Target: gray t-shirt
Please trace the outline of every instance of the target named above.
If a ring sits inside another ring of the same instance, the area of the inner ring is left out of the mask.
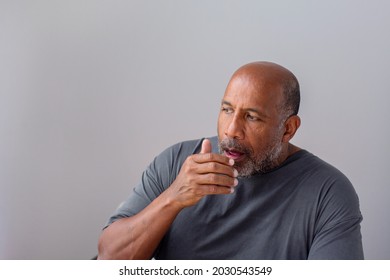
[[[181,211],[164,237],[154,255],[155,259],[363,259],[363,253],[360,229],[361,216],[358,198],[354,189],[350,182],[341,172],[312,154],[305,150],[301,150],[287,159],[281,166],[265,174],[260,174],[247,178],[239,178],[239,183],[233,194],[223,195],[210,195],[205,197],[197,204]],[[181,142],[169,148],[157,156],[143,173],[141,182],[136,186],[128,199],[121,205],[110,219],[108,225],[120,218],[135,215],[170,186],[175,179],[185,159],[190,155],[199,152],[203,139]],[[218,152],[217,137],[210,138],[214,153]]]

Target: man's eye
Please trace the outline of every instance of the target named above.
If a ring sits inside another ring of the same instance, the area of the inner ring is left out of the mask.
[[[233,111],[231,108],[223,107],[222,106],[221,111],[227,113],[232,113]]]
[[[248,114],[247,117],[248,120],[252,121],[256,121],[259,119],[256,117]]]

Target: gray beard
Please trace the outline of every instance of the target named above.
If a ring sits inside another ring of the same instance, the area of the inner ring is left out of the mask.
[[[221,154],[223,154],[225,148],[233,149],[233,148],[241,152],[245,153],[247,157],[244,161],[235,163],[234,167],[235,167],[238,172],[238,177],[249,177],[256,174],[261,174],[266,173],[277,167],[280,163],[279,161],[280,155],[282,151],[282,144],[278,143],[272,146],[268,146],[265,152],[256,156],[252,150],[243,146],[235,139],[225,139],[219,142],[219,149]]]

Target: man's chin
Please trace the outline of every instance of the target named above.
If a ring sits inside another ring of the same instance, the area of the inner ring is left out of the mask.
[[[242,161],[237,161],[235,162],[234,167],[237,171],[238,173],[238,177],[242,178],[246,178],[252,176],[257,173],[252,164],[250,163],[246,160],[240,160]]]
[[[245,178],[260,174],[264,174],[269,172],[275,169],[275,168],[279,165],[274,162],[264,162],[256,164],[254,162],[246,160],[244,160],[240,162],[235,162],[234,166],[238,173],[238,177]]]

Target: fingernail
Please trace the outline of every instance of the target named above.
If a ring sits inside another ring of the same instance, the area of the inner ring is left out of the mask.
[[[234,188],[232,188],[234,187],[230,188],[230,192],[233,193],[234,193]]]
[[[234,177],[237,177],[238,176],[238,172],[235,168],[234,170]]]
[[[229,159],[229,163],[232,167],[234,164],[234,160],[233,159]]]
[[[237,186],[238,184],[238,180],[236,179],[234,179],[234,186]]]

